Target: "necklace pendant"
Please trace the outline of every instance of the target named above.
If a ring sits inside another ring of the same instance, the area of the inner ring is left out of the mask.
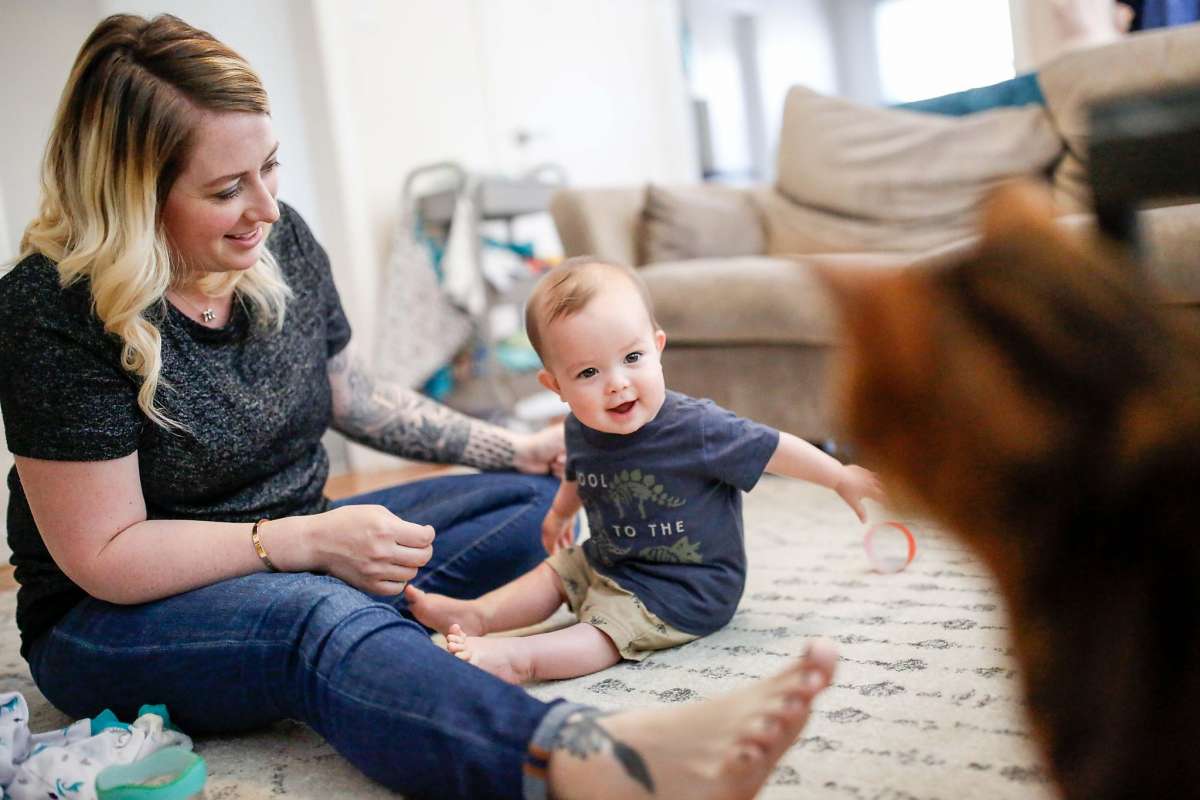
[[[212,322],[215,318],[215,312],[210,308],[205,309],[201,312],[201,316],[204,322]]]

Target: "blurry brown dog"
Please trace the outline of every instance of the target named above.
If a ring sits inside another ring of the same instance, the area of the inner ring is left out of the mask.
[[[1058,783],[1069,798],[1183,797],[1200,794],[1200,535],[1200,337],[1182,328],[1155,303],[1137,265],[1101,243],[1089,243],[1058,228],[1047,196],[1032,187],[1016,185],[998,190],[986,205],[983,239],[969,255],[927,269],[827,275],[842,312],[846,345],[837,382],[842,422],[863,463],[879,471],[893,496],[899,495],[958,533],[992,568],[1009,605],[1033,725]]]

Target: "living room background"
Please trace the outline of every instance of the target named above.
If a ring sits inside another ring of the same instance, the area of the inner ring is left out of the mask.
[[[714,139],[719,170],[768,177],[786,88],[795,83],[870,102],[880,89],[871,25],[878,0],[429,0],[336,2],[332,0],[49,0],[37,3],[0,0],[4,33],[0,64],[8,76],[0,91],[9,121],[0,136],[0,260],[12,259],[24,225],[37,210],[37,169],[59,93],[80,42],[99,19],[111,13],[172,13],[210,31],[243,53],[260,72],[268,89],[285,169],[281,195],[305,215],[331,256],[344,304],[355,328],[357,347],[370,357],[380,286],[405,174],[418,164],[453,159],[478,172],[515,173],[541,162],[561,164],[572,184],[687,183],[700,179],[701,157],[692,100],[707,86],[710,117],[723,121]],[[738,27],[753,34],[754,84],[733,63]],[[1035,0],[1011,0],[1014,20],[1028,27],[1038,22]],[[542,242],[555,238],[549,220],[531,220],[520,235]],[[1018,34],[1013,42],[1019,58],[1030,58],[1030,37]],[[359,470],[381,464],[357,450],[349,463]],[[762,117],[749,125],[747,111]]]

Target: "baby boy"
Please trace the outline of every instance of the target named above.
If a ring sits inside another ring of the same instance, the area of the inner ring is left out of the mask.
[[[737,416],[710,402],[666,390],[660,359],[667,337],[657,324],[646,288],[634,269],[588,257],[571,259],[542,276],[526,307],[527,332],[544,365],[538,380],[568,403],[566,474],[543,525],[543,541],[551,556],[531,572],[475,600],[460,600],[405,588],[410,607],[419,621],[447,635],[449,651],[510,682],[568,678],[595,672],[625,659],[640,660],[653,651],[680,645],[718,630],[732,618],[744,589],[746,573],[741,494],[752,489],[764,471],[809,481],[832,489],[865,521],[864,498],[883,499],[883,491],[873,472],[843,464],[799,438]],[[484,637],[485,633],[525,627],[549,618],[565,600],[579,622],[566,628],[523,637]],[[573,520],[582,505],[592,534],[580,547],[573,544]]]

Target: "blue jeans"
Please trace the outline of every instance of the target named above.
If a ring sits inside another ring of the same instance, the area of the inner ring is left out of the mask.
[[[520,797],[531,790],[521,777],[531,741],[547,739],[544,721],[560,725],[568,704],[548,705],[433,646],[425,629],[409,617],[402,597],[370,597],[335,578],[307,573],[257,573],[149,603],[126,606],[85,599],[33,645],[29,656],[35,682],[51,703],[73,718],[92,716],[107,706],[129,721],[142,703],[163,703],[184,732],[195,734],[244,730],[291,718],[307,723],[369,777],[413,797]],[[380,503],[408,521],[432,525],[437,532],[433,557],[412,582],[424,590],[471,598],[501,585],[533,568],[544,558],[539,527],[557,486],[555,480],[510,474],[484,474],[433,479],[374,492],[342,503]]]

